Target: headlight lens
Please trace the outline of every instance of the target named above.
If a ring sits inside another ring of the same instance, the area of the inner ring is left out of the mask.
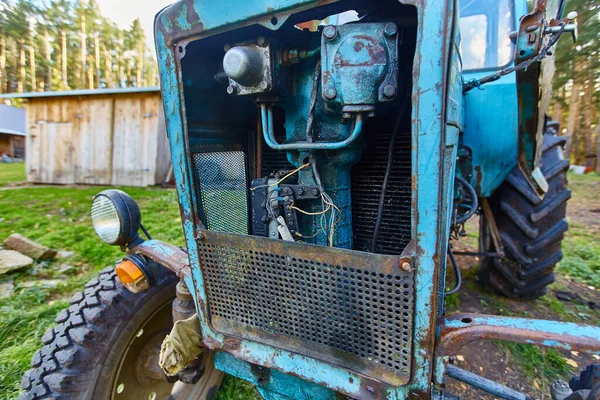
[[[97,195],[93,201],[91,215],[94,228],[101,240],[108,244],[115,244],[120,236],[121,230],[121,222],[115,204],[108,198],[102,195]]]

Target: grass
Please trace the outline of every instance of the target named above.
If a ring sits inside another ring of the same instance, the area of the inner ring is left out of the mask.
[[[12,183],[22,182],[26,180],[25,167],[25,163],[14,163],[10,164],[0,164],[0,187],[6,186],[7,184]]]
[[[12,233],[20,233],[46,246],[60,250],[74,252],[71,257],[38,264],[34,267],[0,277],[0,284],[12,282],[14,286],[13,295],[0,301],[0,340],[3,345],[0,351],[0,399],[13,399],[18,396],[21,377],[28,368],[32,355],[41,345],[41,338],[46,329],[54,325],[54,319],[60,310],[68,306],[67,299],[76,292],[82,290],[85,283],[94,277],[99,270],[119,260],[123,253],[116,247],[104,245],[95,234],[89,215],[90,206],[94,195],[105,188],[98,187],[84,188],[62,187],[24,187],[16,189],[0,190],[0,243]],[[143,224],[155,238],[179,245],[184,244],[176,192],[172,190],[149,188],[123,188],[137,201],[142,211]],[[217,397],[221,400],[234,399],[247,399],[255,397],[253,386],[241,380],[227,376]],[[0,164],[0,184],[6,185],[11,179],[18,180],[24,179],[24,172],[17,169],[24,164]],[[49,287],[42,285],[26,288],[25,284],[34,281],[42,282],[47,279],[61,279],[59,286]]]

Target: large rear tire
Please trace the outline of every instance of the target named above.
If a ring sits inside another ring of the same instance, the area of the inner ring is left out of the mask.
[[[567,201],[570,197],[570,192],[567,188],[567,178],[566,173],[569,167],[569,161],[564,159],[563,150],[565,139],[558,136],[558,123],[549,123],[544,137],[543,152],[540,167],[549,185],[549,190],[541,200],[526,181],[519,167],[514,169],[507,179],[488,199],[500,236],[505,253],[503,258],[484,257],[481,261],[478,277],[482,283],[490,286],[504,296],[516,298],[536,298],[545,294],[548,286],[554,281],[554,267],[562,259],[561,243],[568,226],[565,218]],[[496,252],[484,216],[482,216],[480,226],[480,252]]]
[[[25,373],[21,386],[24,391],[19,399],[166,399],[210,399],[218,390],[223,374],[214,367],[212,352],[205,350],[202,360],[204,371],[199,381],[194,385],[173,384],[168,382],[157,365],[157,352],[164,337],[170,330],[173,324],[171,307],[178,278],[167,270],[163,277],[158,277],[156,285],[141,293],[133,294],[123,287],[112,268],[108,268],[100,272],[99,278],[89,281],[83,293],[78,293],[70,300],[71,306],[56,317],[57,325],[46,332],[42,339],[44,346],[35,353],[31,362],[33,368]]]

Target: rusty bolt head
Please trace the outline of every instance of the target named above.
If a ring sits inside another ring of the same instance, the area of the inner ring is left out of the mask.
[[[262,47],[266,47],[268,44],[267,40],[264,37],[260,36],[257,40],[258,45]]]
[[[227,88],[227,93],[230,95],[235,95],[237,92],[237,88],[235,86],[231,85],[230,84]]]
[[[401,269],[408,272],[411,271],[412,268],[410,262],[406,261],[402,261],[400,265]]]
[[[390,98],[396,95],[396,87],[393,85],[389,85],[389,84],[385,86],[383,92],[384,96]]]
[[[393,36],[397,34],[397,27],[395,23],[391,22],[390,22],[386,24],[384,28],[384,34],[389,37]]]
[[[328,40],[333,40],[337,35],[337,31],[336,27],[332,25],[327,25],[323,30],[323,36]]]
[[[333,87],[328,87],[325,91],[325,97],[330,100],[332,100],[336,98],[337,96],[337,90]]]

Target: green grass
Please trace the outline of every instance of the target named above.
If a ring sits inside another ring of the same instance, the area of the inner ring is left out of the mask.
[[[547,350],[531,345],[509,342],[503,342],[497,341],[496,344],[510,353],[518,362],[521,369],[531,383],[536,381],[540,387],[548,387],[559,378],[567,380],[574,374],[573,368],[568,365],[565,358],[556,350],[552,349]]]
[[[25,167],[25,163],[14,163],[10,164],[0,164],[0,188],[10,183],[15,183],[22,182],[26,180]]]
[[[54,187],[25,187],[0,191],[0,242],[13,233],[20,233],[48,247],[73,252],[73,256],[66,259],[57,259],[38,268],[30,268],[0,277],[0,284],[10,281],[15,285],[12,296],[0,301],[0,399],[13,399],[18,396],[21,377],[28,368],[32,355],[41,345],[41,338],[46,329],[54,325],[54,319],[60,310],[66,307],[68,298],[78,291],[103,268],[119,260],[122,255],[121,251],[116,247],[103,244],[94,232],[89,215],[91,202],[95,194],[104,189],[100,187],[82,188]],[[149,188],[121,188],[130,194],[138,203],[142,212],[142,222],[154,238],[178,245],[184,244],[176,192],[172,190]],[[219,400],[256,398],[253,386],[236,378],[227,376],[218,395]],[[24,179],[23,164],[0,164],[0,185]],[[23,283],[45,279],[62,279],[61,283],[53,288],[41,286],[25,288]],[[73,266],[71,270],[64,272],[58,271],[67,264]]]

